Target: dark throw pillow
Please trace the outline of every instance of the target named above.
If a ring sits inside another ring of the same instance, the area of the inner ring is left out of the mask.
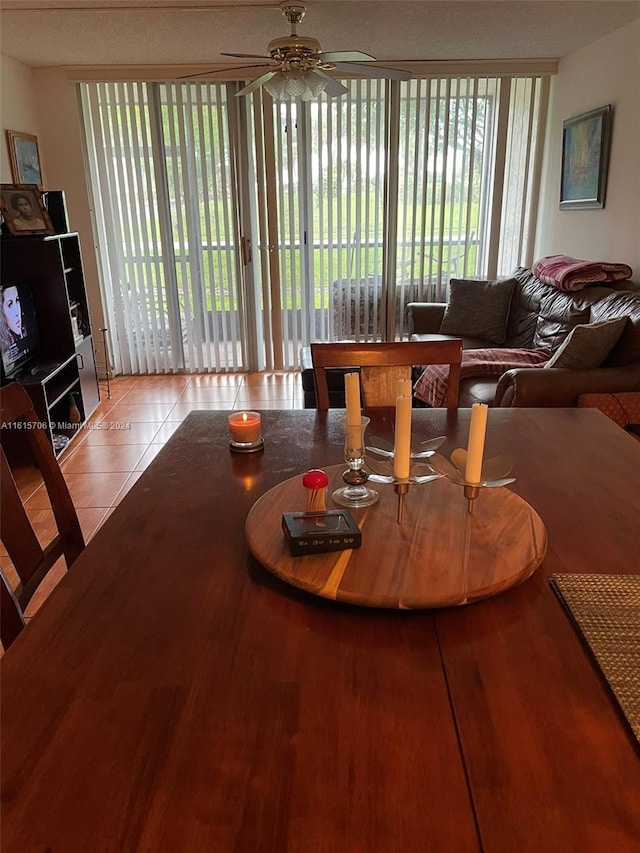
[[[497,344],[503,344],[506,339],[506,328],[510,306],[516,279],[510,278],[491,281],[483,281],[460,279],[450,279],[449,299],[440,328],[441,334],[478,338]]]
[[[599,367],[603,363],[622,334],[627,321],[626,316],[587,325],[576,325],[545,366],[545,369],[553,367],[575,369],[591,369]]]

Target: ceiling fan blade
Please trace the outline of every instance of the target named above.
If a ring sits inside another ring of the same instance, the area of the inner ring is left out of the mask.
[[[326,94],[332,97],[341,96],[348,92],[347,88],[328,74],[320,69],[316,68],[313,73],[321,77],[328,82],[324,90]]]
[[[334,68],[338,70],[361,75],[372,78],[379,78],[397,80],[408,80],[412,78],[411,72],[388,68],[381,66],[377,66],[336,62]]]
[[[251,65],[239,66],[231,68],[225,68],[212,70],[178,77],[177,79],[190,79],[223,73],[233,71],[238,71],[248,69],[252,69],[265,67],[264,63],[256,65]]]
[[[237,53],[221,52],[220,55],[238,58],[253,58],[270,60],[273,58],[270,56],[261,55],[253,54],[241,53]]]
[[[328,51],[319,53],[319,57],[323,62],[356,61],[375,61],[376,57],[360,51]]]
[[[244,87],[236,93],[236,97],[249,94],[250,93],[257,89],[273,77],[276,73],[275,69],[274,71],[270,71],[260,76]]]

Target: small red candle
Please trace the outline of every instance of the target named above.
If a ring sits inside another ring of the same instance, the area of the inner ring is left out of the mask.
[[[232,442],[246,444],[258,442],[261,437],[261,415],[257,412],[250,411],[248,412],[239,412],[231,414],[228,419],[231,438]]]

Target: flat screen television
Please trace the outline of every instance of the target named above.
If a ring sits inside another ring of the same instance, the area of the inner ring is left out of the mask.
[[[4,379],[14,379],[38,359],[40,338],[32,290],[27,282],[10,282],[0,288],[0,294],[2,301],[2,309],[0,313],[0,352]]]

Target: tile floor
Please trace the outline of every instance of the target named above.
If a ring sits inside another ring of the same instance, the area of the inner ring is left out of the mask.
[[[119,377],[111,382],[111,393],[109,399],[105,382],[101,382],[101,402],[83,429],[58,459],[69,488],[87,542],[192,409],[289,409],[304,408],[300,374],[294,371],[245,374],[214,374],[171,376]],[[36,468],[21,468],[14,473],[36,533],[43,542],[55,535],[55,523],[46,493]],[[62,559],[49,574],[27,609],[25,616],[32,616],[66,570]],[[17,577],[4,548],[0,544],[0,563],[12,583],[17,583]],[[100,424],[110,424],[114,428],[95,428]]]

